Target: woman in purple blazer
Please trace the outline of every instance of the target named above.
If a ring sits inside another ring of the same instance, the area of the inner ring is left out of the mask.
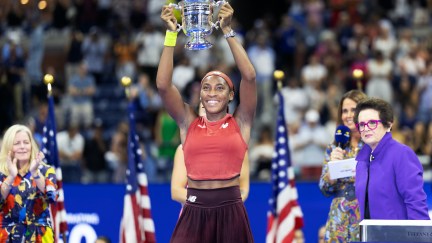
[[[356,195],[359,203],[361,219],[383,219],[406,220],[429,220],[426,196],[423,187],[423,171],[421,163],[411,148],[396,141],[392,138],[391,131],[393,120],[393,110],[390,104],[380,99],[374,98],[370,98],[359,103],[356,108],[355,121],[358,130],[359,130],[362,140],[365,144],[356,157],[357,161],[355,188]]]

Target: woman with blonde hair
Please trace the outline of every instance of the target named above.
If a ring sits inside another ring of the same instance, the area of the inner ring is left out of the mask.
[[[0,189],[1,193],[0,204],[0,242],[54,242],[54,235],[49,210],[49,203],[54,203],[56,199],[56,182],[55,169],[42,162],[44,155],[40,152],[29,128],[23,125],[12,125],[4,134],[2,146],[0,152]]]

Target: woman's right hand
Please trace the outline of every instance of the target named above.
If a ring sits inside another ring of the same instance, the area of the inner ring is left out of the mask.
[[[342,148],[338,147],[337,147],[333,149],[330,155],[330,161],[340,160],[344,159],[344,156],[345,152]]]
[[[6,159],[8,171],[9,171],[9,175],[13,177],[14,179],[17,176],[18,172],[17,164],[17,160],[16,158],[12,158],[12,151],[9,151],[8,154],[7,159]]]
[[[231,30],[231,24],[232,18],[234,11],[230,4],[228,3],[224,3],[220,9],[218,15],[218,19],[220,22],[220,26],[222,30],[226,29]]]
[[[172,31],[176,31],[177,29],[177,20],[173,12],[174,8],[173,6],[165,5],[162,7],[161,18],[165,23],[167,30]]]

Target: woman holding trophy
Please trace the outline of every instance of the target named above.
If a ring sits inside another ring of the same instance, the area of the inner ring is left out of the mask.
[[[238,106],[232,115],[228,113],[228,104],[234,97],[234,85],[230,78],[222,72],[214,71],[207,73],[201,81],[200,98],[207,116],[200,116],[196,113],[195,108],[184,102],[178,89],[173,85],[172,80],[174,52],[177,36],[177,21],[174,15],[172,6],[163,6],[161,17],[167,28],[164,46],[157,73],[157,86],[159,93],[168,112],[178,124],[184,153],[185,163],[188,179],[187,199],[172,236],[171,242],[254,242],[246,210],[242,201],[239,186],[239,177],[244,156],[247,149],[257,102],[256,77],[255,71],[243,47],[236,38],[231,26],[231,21],[234,11],[230,4],[224,3],[219,10],[218,17],[221,29],[231,50],[242,79],[239,86],[240,101]]]

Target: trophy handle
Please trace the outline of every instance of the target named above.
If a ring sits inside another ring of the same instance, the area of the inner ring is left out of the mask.
[[[212,30],[213,28],[217,30],[218,28],[219,30],[220,21],[218,20],[219,21],[214,22],[216,23],[210,22],[211,26]]]
[[[217,30],[217,28],[218,30],[220,26],[220,22],[218,19],[215,23],[211,22],[210,23],[212,28],[213,30],[213,28]],[[212,5],[217,7],[221,6],[223,4],[228,2],[225,0],[221,0],[216,2],[215,3],[214,1]]]
[[[172,7],[173,7],[178,10],[181,10],[181,8],[179,4],[171,3],[167,6]]]
[[[221,1],[217,1],[217,2],[213,4],[216,6],[222,5],[223,4],[228,2],[224,0],[219,0]]]

